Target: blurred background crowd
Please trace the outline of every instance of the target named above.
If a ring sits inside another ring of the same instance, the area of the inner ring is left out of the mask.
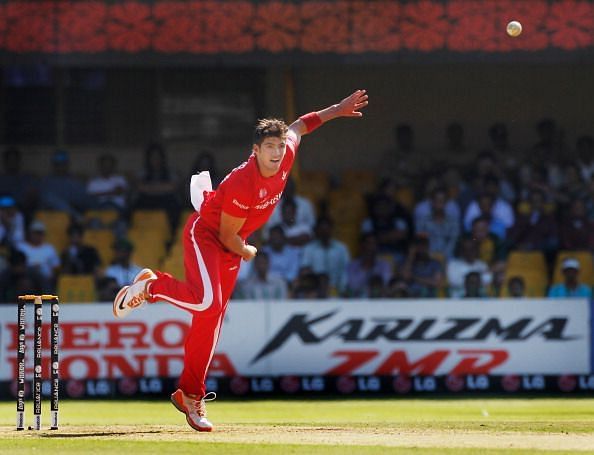
[[[254,262],[242,264],[235,299],[411,298],[564,297],[590,297],[594,280],[592,254],[594,247],[594,138],[589,135],[577,136],[575,143],[566,142],[564,132],[553,119],[545,118],[535,124],[533,145],[523,151],[510,142],[506,124],[496,122],[484,134],[484,148],[467,147],[465,126],[454,121],[446,127],[442,148],[448,161],[426,157],[416,146],[414,127],[403,122],[394,127],[394,144],[382,157],[381,170],[360,167],[333,172],[296,168],[270,221],[253,240],[260,250]],[[85,177],[71,172],[69,150],[57,149],[50,157],[46,173],[35,175],[25,171],[23,152],[16,146],[3,149],[0,183],[0,302],[12,302],[19,293],[57,292],[65,301],[111,301],[120,286],[128,284],[142,267],[157,268],[183,278],[182,231],[190,207],[187,187],[191,173],[209,169],[215,186],[226,173],[208,151],[198,154],[190,170],[175,169],[163,144],[150,143],[144,151],[144,165],[137,173],[121,172],[118,155],[98,154],[94,171]]]

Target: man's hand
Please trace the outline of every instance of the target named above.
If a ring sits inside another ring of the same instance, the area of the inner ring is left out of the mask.
[[[244,251],[242,255],[243,260],[247,262],[251,260],[256,256],[257,252],[257,248],[252,245],[245,245]]]
[[[368,95],[366,94],[366,90],[357,90],[349,96],[342,100],[337,106],[337,116],[344,117],[361,117],[363,114],[359,111],[368,105]]]
[[[322,124],[330,120],[341,117],[362,117],[360,110],[368,105],[368,96],[365,90],[356,90],[356,91],[338,103],[316,112],[311,113],[301,117],[291,124],[289,128],[290,133],[295,135],[298,144],[301,136],[310,133],[316,129]],[[314,116],[313,125],[307,125],[303,119],[307,119],[308,116]],[[314,119],[318,116],[317,123]]]

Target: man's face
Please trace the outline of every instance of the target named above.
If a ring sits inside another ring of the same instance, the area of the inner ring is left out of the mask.
[[[431,201],[432,207],[434,210],[441,211],[445,209],[447,198],[446,194],[440,191],[441,192],[436,192],[433,196]]]
[[[281,218],[283,222],[284,223],[288,225],[293,225],[295,222],[296,209],[293,205],[286,203],[284,203],[281,210]]]
[[[563,269],[563,273],[566,282],[571,282],[569,283],[577,282],[579,271],[574,268],[571,267]]]
[[[462,243],[461,250],[461,255],[466,261],[473,262],[477,258],[478,254],[477,247],[474,241],[470,240],[466,240]]]
[[[522,283],[518,281],[510,281],[509,287],[509,291],[510,297],[523,297],[524,295],[524,287]]]
[[[473,237],[479,241],[483,240],[484,239],[488,236],[489,232],[489,225],[486,221],[481,219],[474,222],[472,227],[472,231]]]
[[[326,241],[330,239],[332,235],[332,226],[330,223],[324,222],[325,223],[321,223],[317,226],[316,231],[317,237],[321,240]]]
[[[282,249],[285,243],[285,237],[282,231],[281,231],[277,229],[271,229],[270,231],[269,238],[269,242],[272,248],[275,249]]]
[[[281,163],[285,153],[286,147],[285,138],[273,137],[266,137],[260,145],[256,144],[253,145],[253,151],[256,155],[257,160],[261,173],[266,177],[274,175],[279,171]]]
[[[256,271],[259,276],[264,277],[265,277],[268,271],[269,267],[269,260],[266,256],[258,255],[257,255],[254,261],[254,266]]]
[[[41,230],[35,230],[30,232],[30,243],[33,245],[40,245],[44,242],[45,238],[45,232]]]

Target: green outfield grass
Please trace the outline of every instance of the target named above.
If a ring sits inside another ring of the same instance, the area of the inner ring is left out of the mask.
[[[120,453],[131,450],[135,453],[173,453],[276,454],[293,453],[298,454],[321,453],[325,454],[438,453],[487,454],[551,452],[556,453],[594,453],[594,399],[559,399],[470,399],[316,400],[227,401],[222,399],[209,405],[209,416],[216,426],[212,434],[197,434],[186,425],[184,417],[166,401],[63,401],[60,412],[60,431],[35,433],[30,431],[18,432],[14,430],[15,406],[13,402],[0,402],[0,453]],[[28,402],[27,422],[31,421],[31,407]],[[48,412],[44,407],[44,425],[48,422]]]

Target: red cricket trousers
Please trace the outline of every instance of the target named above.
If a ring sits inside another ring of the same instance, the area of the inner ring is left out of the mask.
[[[184,367],[178,386],[187,394],[195,394],[202,397],[205,393],[205,380],[219,337],[228,302],[234,288],[239,268],[241,257],[223,249],[217,237],[216,233],[199,225],[199,214],[196,212],[188,217],[183,234],[185,281],[178,280],[167,274],[158,273],[158,278],[149,285],[150,302],[162,300],[191,312],[193,316],[190,331],[185,341],[184,354]]]

